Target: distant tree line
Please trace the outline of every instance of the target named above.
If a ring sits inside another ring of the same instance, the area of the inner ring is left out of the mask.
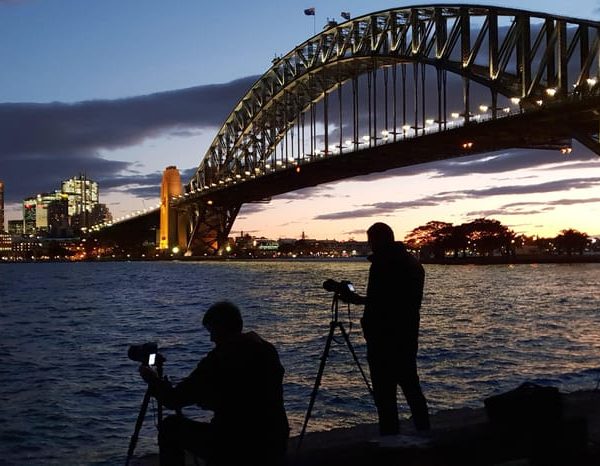
[[[495,255],[512,256],[517,255],[517,250],[527,246],[531,249],[536,249],[538,253],[555,254],[582,254],[591,244],[591,238],[586,234],[573,229],[562,230],[555,238],[543,238],[518,235],[499,221],[485,218],[481,218],[458,225],[440,221],[431,221],[414,229],[405,236],[405,242],[408,248],[418,252],[423,257],[441,259],[450,255],[455,258],[471,256],[491,256]]]

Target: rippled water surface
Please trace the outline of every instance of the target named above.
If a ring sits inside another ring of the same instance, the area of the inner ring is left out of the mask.
[[[367,261],[293,262],[110,263],[0,264],[0,464],[123,464],[145,389],[137,373],[137,364],[127,359],[128,344],[156,340],[167,359],[165,371],[175,382],[185,376],[211,346],[206,332],[201,327],[202,311],[215,300],[228,298],[241,305],[247,329],[254,329],[276,345],[286,370],[285,387],[286,405],[295,435],[300,430],[329,327],[331,296],[320,286],[326,278],[349,279],[363,292],[368,272]],[[548,265],[503,266],[428,266],[422,317],[419,360],[422,383],[432,411],[463,406],[481,406],[484,397],[507,390],[526,380],[559,386],[564,391],[594,387],[600,375],[600,264]],[[375,413],[362,380],[345,345],[333,345],[308,429],[320,430],[375,421]],[[152,413],[147,414],[135,454],[156,451]],[[364,346],[358,322],[362,309],[353,306],[351,338],[360,357],[364,362]],[[205,419],[209,414],[192,408],[185,410],[188,415]],[[342,315],[347,325],[348,314],[344,305]]]

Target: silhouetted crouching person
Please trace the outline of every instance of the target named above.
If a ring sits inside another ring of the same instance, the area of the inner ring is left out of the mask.
[[[201,408],[214,411],[214,417],[210,423],[197,422],[180,415],[169,416],[163,422],[159,433],[160,465],[184,465],[184,451],[188,450],[207,461],[211,465],[243,466],[278,465],[283,461],[289,433],[289,426],[284,408],[282,383],[284,371],[275,348],[254,332],[242,333],[243,322],[238,308],[230,302],[219,302],[210,307],[205,314],[203,324],[209,331],[215,346],[199,363],[196,369],[184,380],[173,387],[167,382],[160,381],[154,372],[145,366],[140,369],[141,375],[149,384],[154,395],[167,407],[173,409],[198,403]]]
[[[367,355],[379,421],[379,427],[381,435],[393,435],[399,433],[399,426],[397,402],[397,385],[401,387],[411,411],[416,430],[428,430],[430,426],[427,403],[421,389],[417,369],[417,358],[420,311],[424,282],[424,269],[415,257],[408,253],[403,243],[394,241],[394,234],[390,227],[383,223],[374,223],[367,232],[369,244],[372,251],[366,297],[355,294],[341,297],[346,301],[358,304],[366,304],[361,322],[367,346]]]

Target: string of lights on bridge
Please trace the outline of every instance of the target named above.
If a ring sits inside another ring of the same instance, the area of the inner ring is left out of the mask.
[[[369,143],[374,140],[380,140],[386,143],[398,141],[394,136],[400,135],[400,140],[418,137],[439,132],[441,127],[436,119],[425,119],[426,126],[422,128],[409,125],[403,125],[400,132],[394,132],[386,129],[382,129],[379,136],[365,135],[358,141],[346,140],[344,146],[337,146],[333,145],[325,148],[315,150],[315,156],[323,157],[342,154],[347,149]],[[513,97],[509,99],[512,106],[499,107],[495,109],[485,104],[479,106],[480,113],[469,113],[469,119],[476,121],[486,121],[495,118],[505,117],[522,113],[521,98]],[[199,188],[173,198],[172,201],[176,203],[180,200],[232,183],[242,182],[248,179],[253,179],[263,174],[261,168],[255,167],[254,172],[246,171],[242,174],[237,174],[233,177],[228,177],[210,185]],[[130,213],[110,221],[92,226],[89,231],[97,231],[114,225],[152,212],[160,208],[160,202],[152,207]],[[299,174],[301,169],[302,160],[314,160],[314,156],[305,155],[287,163],[280,160],[276,161],[275,166],[265,163],[264,170],[264,175],[276,170],[289,169],[291,164]],[[443,130],[464,126],[465,122],[465,113],[450,112],[451,121],[446,121]],[[545,92],[548,99],[552,99],[558,92],[556,88],[547,88]],[[598,78],[589,78],[585,81],[590,88],[595,87],[598,82]],[[462,148],[466,150],[472,149],[474,145],[473,141],[462,142]],[[567,155],[572,152],[572,147],[565,146],[560,149],[562,154]],[[539,99],[534,102],[538,107],[542,107],[545,103],[543,99]],[[213,203],[208,199],[207,204]],[[419,135],[418,130],[423,130]]]

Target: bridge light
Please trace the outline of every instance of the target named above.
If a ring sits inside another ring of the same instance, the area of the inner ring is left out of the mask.
[[[246,171],[243,173],[247,176],[250,176],[251,174],[251,172],[250,171]]]
[[[550,97],[554,97],[556,95],[557,91],[555,88],[549,88],[544,92]]]
[[[521,99],[517,97],[513,97],[510,99],[512,104],[515,105],[519,105]]]
[[[460,117],[460,113],[456,112],[452,112],[451,115],[452,118],[457,119]]]
[[[403,131],[406,132],[410,130],[411,129],[410,125],[403,125],[402,128]]]
[[[180,248],[177,246],[173,247],[172,250],[173,254],[178,254],[180,252]]]
[[[207,204],[209,205],[213,205],[213,201],[211,200],[207,200]]]
[[[354,142],[351,140],[346,140],[345,143],[346,146],[350,146],[353,145]]]
[[[240,174],[236,174],[235,176],[238,180],[239,178],[240,180],[241,176]]]
[[[276,163],[277,166],[282,166],[283,164],[284,163],[280,160],[277,160]]]
[[[435,120],[431,118],[430,119],[426,119],[425,122],[428,125],[433,125],[435,122]]]
[[[368,142],[370,140],[370,136],[369,135],[366,135],[362,136],[362,139],[366,142]]]
[[[597,83],[597,79],[595,78],[588,78],[586,81],[589,86],[592,87],[596,85]]]
[[[382,129],[381,134],[384,138],[389,136],[389,131],[387,130],[383,130]]]
[[[510,113],[511,111],[510,107],[505,107],[501,110],[505,113]]]
[[[270,164],[266,164],[265,167],[265,169],[269,170],[270,168],[271,170],[271,165]]]
[[[541,100],[537,100],[536,103],[538,106],[542,106],[543,104],[543,100],[539,99]]]

